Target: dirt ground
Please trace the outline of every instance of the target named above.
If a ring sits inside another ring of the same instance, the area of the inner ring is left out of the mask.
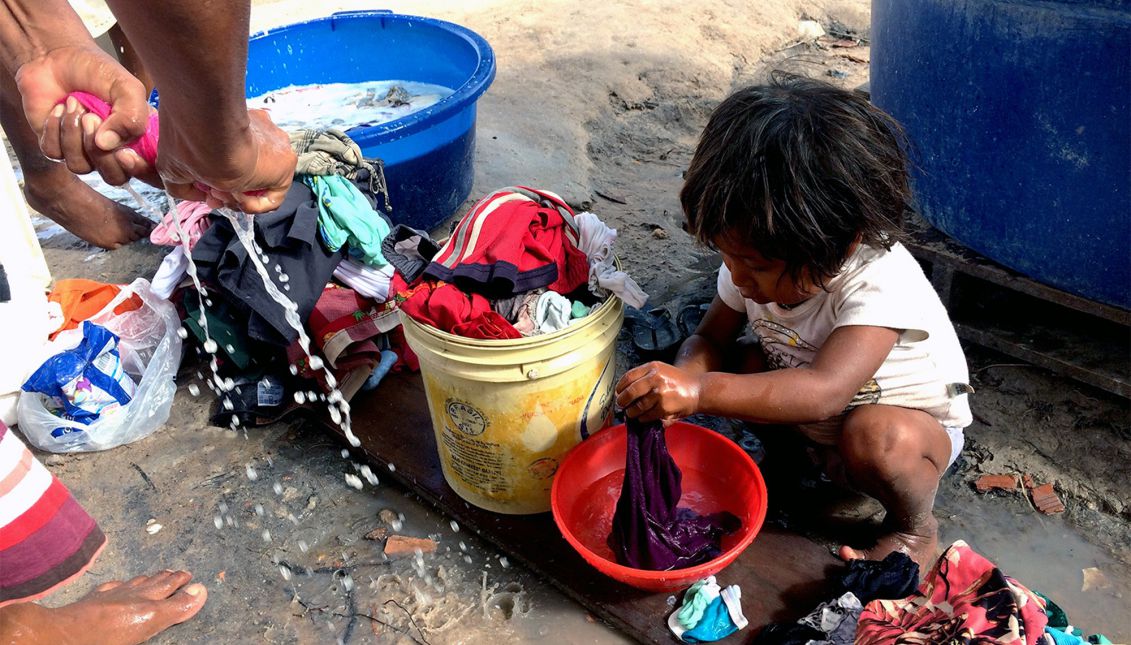
[[[346,486],[342,474],[354,471],[339,439],[297,422],[239,434],[207,426],[211,395],[192,396],[182,384],[168,425],[150,438],[105,453],[46,457],[47,464],[99,520],[111,543],[91,573],[50,602],[70,601],[101,582],[161,568],[187,567],[210,588],[209,604],[193,622],[158,637],[157,642],[322,642],[439,643],[514,642],[611,643],[623,640],[545,583],[524,572],[395,485],[383,483],[360,492]],[[609,2],[585,5],[563,1],[483,0],[459,2],[381,2],[381,7],[438,17],[465,24],[490,40],[498,56],[498,79],[480,102],[474,197],[518,182],[555,190],[576,206],[591,209],[619,230],[618,255],[657,304],[671,308],[711,298],[719,260],[682,231],[677,191],[700,129],[714,105],[734,88],[763,79],[772,68],[800,72],[852,88],[868,81],[868,2],[861,0],[742,2],[727,0]],[[944,541],[962,538],[1022,582],[1057,599],[1075,623],[1124,641],[1131,639],[1131,501],[1131,409],[1125,401],[973,347],[969,350],[977,421],[968,431],[967,449],[940,489],[938,507]],[[163,251],[144,242],[111,253],[94,250],[45,221],[38,227],[54,276],[124,282],[154,273]],[[985,472],[1022,472],[1055,484],[1069,510],[1061,516],[1039,516],[1021,496],[977,495],[970,483]],[[360,536],[380,526],[384,508],[404,515],[402,533],[437,538],[439,551],[420,560],[383,561],[379,545]],[[255,2],[254,30],[360,5],[351,3]],[[814,43],[800,38],[797,25],[802,18],[817,20],[830,35]],[[1095,566],[1106,575],[1103,583],[1084,590],[1082,570]],[[165,527],[153,536],[144,530],[151,517]],[[871,512],[857,504],[854,518]]]

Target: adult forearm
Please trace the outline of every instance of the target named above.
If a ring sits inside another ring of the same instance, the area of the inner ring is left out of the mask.
[[[708,372],[701,377],[698,413],[764,423],[810,423],[824,420],[840,413],[849,402],[842,391],[829,383],[828,380],[809,368],[793,368],[753,374],[734,374],[719,372]]]
[[[185,140],[179,144],[193,151],[200,160],[222,155],[226,148],[247,142],[248,118],[245,99],[245,78],[250,7],[248,0],[108,0],[109,5],[152,76],[161,95],[162,120],[169,119]]]
[[[89,44],[91,40],[79,17],[75,14],[66,0],[0,0],[0,62],[12,75],[24,63],[57,47],[81,44]]]

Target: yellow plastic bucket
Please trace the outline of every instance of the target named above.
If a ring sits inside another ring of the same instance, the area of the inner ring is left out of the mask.
[[[465,500],[487,510],[509,514],[531,514],[549,511],[552,479],[565,455],[582,439],[611,423],[616,368],[615,342],[623,321],[623,303],[613,296],[564,330],[549,334],[513,340],[477,340],[446,333],[402,315],[407,342],[418,357],[444,475],[451,488]]]

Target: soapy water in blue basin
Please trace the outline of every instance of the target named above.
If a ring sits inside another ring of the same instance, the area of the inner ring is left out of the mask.
[[[344,131],[354,127],[377,125],[401,118],[431,106],[453,93],[452,89],[433,84],[395,80],[356,83],[335,83],[295,86],[290,86],[248,99],[248,107],[268,110],[273,121],[284,130],[336,128]]]

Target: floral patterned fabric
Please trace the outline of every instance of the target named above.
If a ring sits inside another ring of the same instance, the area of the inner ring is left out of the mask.
[[[1003,573],[990,562],[976,553],[964,541],[957,541],[941,556],[916,593],[900,600],[876,600],[869,603],[861,614],[855,641],[857,645],[983,645],[1014,644],[1037,645],[1047,622],[1044,601],[1034,593]]]

